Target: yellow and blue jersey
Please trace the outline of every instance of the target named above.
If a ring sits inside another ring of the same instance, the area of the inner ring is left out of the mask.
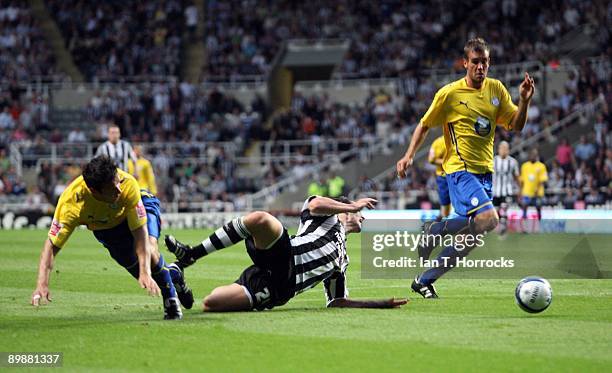
[[[496,79],[486,78],[479,90],[468,86],[464,77],[443,87],[437,92],[431,105],[421,120],[421,124],[426,127],[443,126],[444,136],[447,151],[444,159],[443,168],[447,174],[459,171],[465,171],[475,174],[481,174],[493,172],[493,151],[494,137],[496,125],[502,125],[506,130],[511,130],[511,121],[518,108],[512,101],[509,93],[502,83]]]
[[[87,186],[82,176],[75,179],[64,191],[60,197],[56,207],[52,223],[48,236],[54,246],[62,248],[76,227],[83,224],[90,230],[95,231],[111,229],[126,221],[130,231],[139,228],[147,223],[147,213],[141,199],[141,193],[138,183],[134,177],[123,170],[117,169],[120,182],[121,193],[116,203],[111,203],[100,201],[94,198],[91,191]]]
[[[442,158],[444,159],[446,152],[446,146],[444,136],[440,136],[434,140],[430,148],[429,155],[429,162],[436,165],[436,176],[446,176],[442,165],[434,163],[436,159]]]
[[[153,195],[157,195],[157,189],[155,177],[152,166],[150,161],[144,158],[139,157],[136,162],[136,167],[134,170],[134,164],[131,159],[128,163],[128,172],[133,175],[136,170],[138,176],[137,180],[141,188],[150,191]]]
[[[529,197],[531,198],[544,196],[544,184],[548,179],[546,166],[541,162],[536,162],[526,161],[521,167],[521,173],[520,177],[522,185],[521,193],[523,197]]]

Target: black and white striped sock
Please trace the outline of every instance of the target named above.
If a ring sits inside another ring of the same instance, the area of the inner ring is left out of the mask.
[[[251,234],[244,224],[242,216],[227,223],[222,227],[217,230],[200,244],[193,247],[193,252],[196,259],[203,257],[213,252],[233,245],[252,235]]]

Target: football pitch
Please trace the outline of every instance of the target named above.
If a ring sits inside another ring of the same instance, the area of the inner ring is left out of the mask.
[[[233,282],[250,261],[242,244],[208,256],[186,271],[186,277],[196,296],[195,308],[185,311],[182,321],[164,321],[160,298],[150,298],[123,268],[119,267],[88,231],[77,230],[57,259],[51,278],[52,304],[35,308],[28,303],[35,287],[38,259],[46,231],[40,230],[0,231],[0,352],[63,352],[63,369],[74,371],[297,371],[417,371],[605,371],[612,365],[612,280],[551,280],[554,295],[551,307],[541,314],[531,315],[520,310],[514,303],[514,288],[519,280],[477,280],[441,279],[437,287],[442,299],[424,300],[409,291],[410,282],[405,280],[361,280],[359,237],[350,237],[348,245],[350,259],[348,283],[352,298],[410,297],[410,302],[401,309],[379,310],[349,309],[326,309],[322,285],[298,296],[282,307],[264,312],[205,314],[200,311],[201,299],[215,286]],[[211,232],[202,230],[165,231],[187,242],[198,242]],[[174,258],[162,244],[160,249],[169,262]]]

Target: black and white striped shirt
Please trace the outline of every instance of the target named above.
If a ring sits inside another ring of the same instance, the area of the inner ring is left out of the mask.
[[[512,196],[516,193],[514,185],[515,185],[515,178],[519,176],[520,172],[518,163],[516,159],[510,156],[503,158],[498,155],[494,159],[494,168],[493,191],[494,197],[503,197]]]
[[[131,158],[135,165],[136,159],[132,147],[129,142],[122,140],[118,140],[117,144],[113,144],[109,141],[107,141],[98,147],[95,155],[98,156],[102,155],[106,155],[115,161],[118,167],[119,168],[127,172],[128,170],[128,162],[130,158]]]
[[[317,196],[311,196],[304,203],[300,217],[300,223],[297,234],[290,240],[294,257],[296,282],[295,295],[303,292],[323,281],[328,304],[334,299],[348,297],[348,290],[346,286],[346,271],[349,261],[346,251],[346,234],[343,226],[336,215],[313,215],[308,208],[308,203]]]

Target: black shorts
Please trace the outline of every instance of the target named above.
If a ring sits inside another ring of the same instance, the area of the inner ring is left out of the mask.
[[[273,246],[265,250],[256,249],[252,236],[245,240],[247,251],[254,264],[245,269],[235,283],[244,286],[249,293],[252,303],[253,309],[262,310],[268,308],[268,309],[285,304],[295,295],[295,281],[294,260],[291,248],[290,238],[286,229],[284,229],[282,235]]]
[[[493,205],[496,207],[500,207],[502,203],[506,202],[504,203],[510,204],[513,202],[514,198],[513,196],[508,196],[500,197],[494,196],[492,200]]]

